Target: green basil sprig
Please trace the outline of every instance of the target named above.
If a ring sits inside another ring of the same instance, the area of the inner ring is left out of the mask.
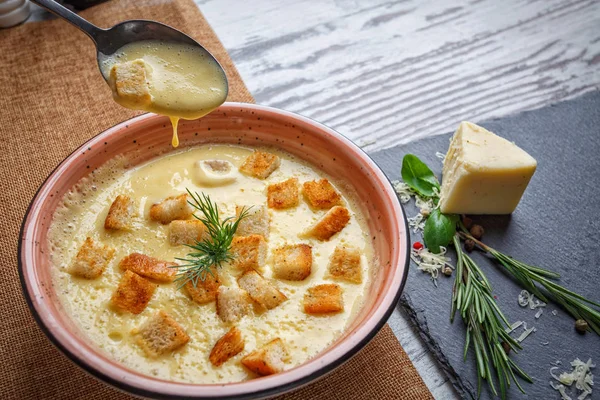
[[[440,185],[437,179],[429,167],[416,156],[412,154],[408,154],[404,156],[402,164],[401,175],[403,180],[409,187],[422,196],[427,197],[437,197],[435,193],[439,193]]]
[[[453,214],[442,214],[440,210],[437,207],[428,217],[423,230],[423,237],[426,247],[433,253],[438,254],[441,250],[440,246],[448,246],[453,239],[457,229],[458,216]]]

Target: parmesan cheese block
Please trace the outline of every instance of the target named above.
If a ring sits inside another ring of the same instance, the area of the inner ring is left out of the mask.
[[[443,165],[443,180],[440,196],[440,211],[447,214],[509,214],[514,211],[536,169],[537,164],[536,160],[523,150],[514,144],[475,124],[468,122],[462,122],[453,137]]]

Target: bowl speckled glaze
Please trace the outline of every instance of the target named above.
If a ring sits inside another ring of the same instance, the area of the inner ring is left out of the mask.
[[[142,115],[111,128],[88,141],[63,161],[41,186],[30,206],[22,225],[19,253],[19,271],[25,296],[38,323],[53,343],[78,365],[96,377],[123,390],[143,396],[165,398],[235,398],[258,397],[282,393],[322,377],[357,353],[383,326],[396,304],[406,280],[409,256],[409,235],[404,212],[390,183],[378,166],[358,147],[342,135],[310,119],[288,112],[267,107],[241,103],[226,103],[201,120],[181,121],[179,127],[181,148],[206,143],[226,143],[275,146],[314,164],[333,177],[350,183],[356,191],[368,220],[378,265],[362,309],[340,337],[326,349],[308,362],[279,374],[238,383],[201,385],[165,381],[141,374],[114,361],[85,339],[85,335],[63,310],[52,285],[47,236],[53,213],[65,193],[81,179],[116,155],[125,154],[132,166],[174,150],[170,146],[171,127],[167,118],[151,114]]]

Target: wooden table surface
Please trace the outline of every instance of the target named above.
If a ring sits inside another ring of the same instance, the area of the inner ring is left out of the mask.
[[[600,0],[369,0],[253,0],[195,0],[230,53],[247,85],[258,103],[293,111],[322,122],[354,140],[370,152],[429,136],[453,131],[461,120],[481,121],[539,107],[600,89]],[[446,377],[426,348],[399,307],[388,321],[435,397],[444,400],[456,396]]]

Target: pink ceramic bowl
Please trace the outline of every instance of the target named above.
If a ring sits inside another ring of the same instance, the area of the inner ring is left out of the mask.
[[[166,118],[151,114],[142,115],[111,128],[88,141],[64,160],[46,180],[32,202],[22,225],[19,253],[19,269],[24,292],[33,314],[41,327],[54,344],[79,366],[100,379],[119,388],[141,396],[168,398],[238,398],[266,396],[285,392],[323,376],[350,358],[372,339],[386,321],[396,304],[406,280],[409,256],[409,236],[404,212],[390,183],[378,166],[358,147],[344,136],[310,119],[277,109],[242,103],[226,103],[211,114],[199,120],[181,122],[179,129],[182,147],[208,143],[234,143],[244,145],[265,145],[278,147],[314,164],[326,172],[353,185],[367,215],[379,266],[366,298],[366,303],[344,334],[315,358],[283,373],[239,383],[219,385],[196,385],[166,381],[143,375],[112,360],[92,344],[64,311],[53,288],[48,253],[47,234],[53,213],[64,194],[79,180],[118,154],[125,154],[133,165],[172,151],[170,144],[171,128]]]

